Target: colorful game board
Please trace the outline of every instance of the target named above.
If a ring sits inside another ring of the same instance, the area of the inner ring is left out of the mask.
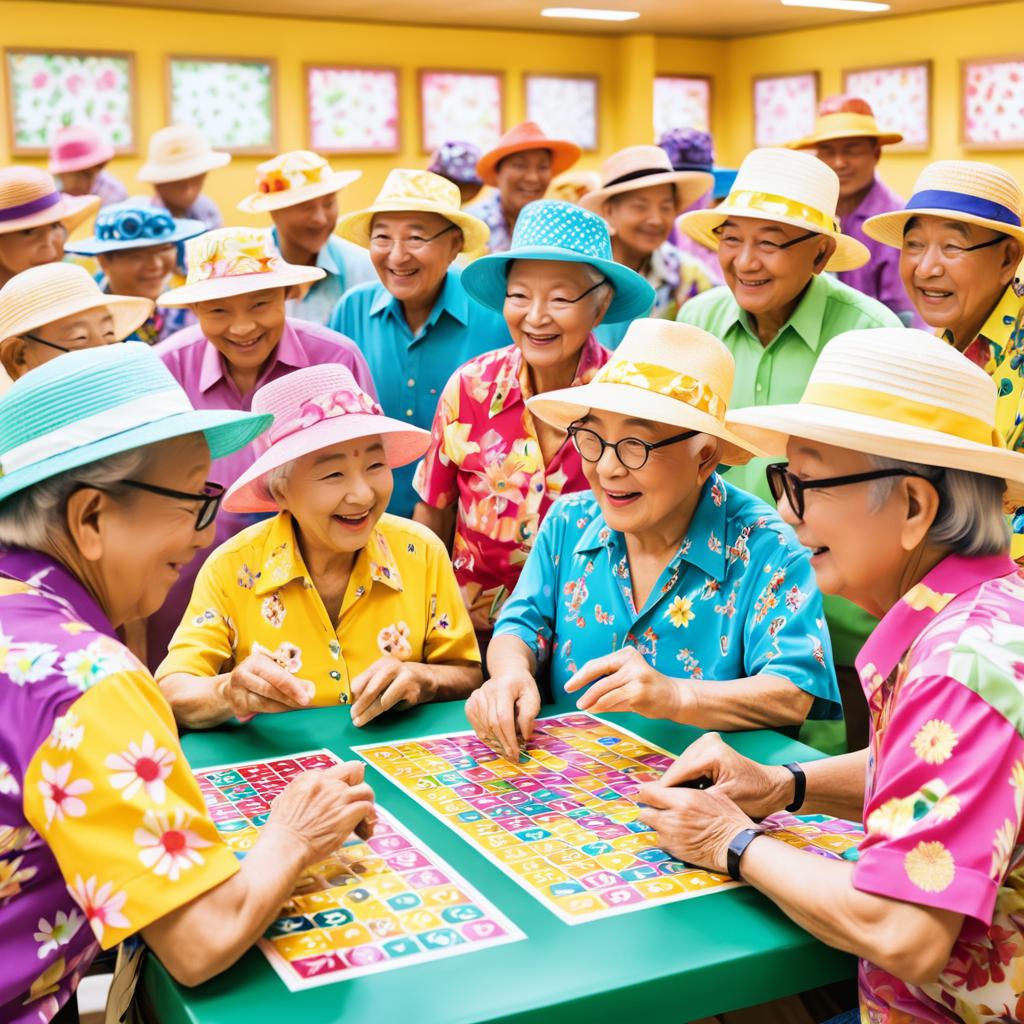
[[[273,968],[292,991],[465,953],[525,938],[524,934],[441,859],[410,834],[378,805],[374,835],[365,841],[354,837],[331,857],[309,868],[300,879],[292,898],[258,943]],[[268,816],[271,802],[297,773],[336,765],[340,760],[325,749],[274,760],[224,765],[194,772],[218,831],[240,859],[253,847]]]
[[[656,780],[674,759],[671,754],[626,730],[588,714],[577,713],[539,720],[518,764],[512,764],[469,732],[420,738],[402,742],[352,747],[354,751],[457,832],[565,922],[574,924],[735,887],[729,877],[687,865],[657,847],[654,833],[637,819],[636,792],[642,783]],[[793,846],[833,858],[854,851],[863,834],[856,825],[820,816],[806,819],[783,814],[770,819],[772,834]]]

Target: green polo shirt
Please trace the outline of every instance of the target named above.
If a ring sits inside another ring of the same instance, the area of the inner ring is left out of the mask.
[[[897,315],[878,301],[825,274],[814,276],[792,315],[768,346],[763,345],[752,327],[747,313],[740,308],[727,286],[719,287],[696,296],[683,305],[676,320],[702,328],[723,341],[734,357],[736,366],[730,408],[799,402],[811,372],[826,342],[848,330],[903,326]],[[826,595],[825,606],[836,664],[850,666],[877,621],[852,603]],[[771,503],[765,472],[766,459],[753,459],[747,466],[729,468],[725,479]]]

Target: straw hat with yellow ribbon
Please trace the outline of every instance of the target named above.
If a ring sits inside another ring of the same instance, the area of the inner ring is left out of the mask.
[[[719,438],[723,443],[721,462],[739,466],[764,453],[753,444],[737,435],[726,424],[727,405],[731,395],[735,365],[731,353],[718,339],[700,328],[661,319],[634,319],[610,361],[585,385],[548,392],[527,400],[528,409],[542,420],[564,429],[594,409],[698,431]]]
[[[72,196],[60,193],[52,176],[43,170],[26,166],[11,166],[0,169],[0,235],[61,222],[69,232],[97,212],[100,206],[100,197],[94,195]]]
[[[237,205],[238,210],[251,213],[275,211],[335,193],[363,176],[360,170],[335,171],[325,159],[314,152],[298,150],[281,154],[257,166],[256,191],[242,199]]]
[[[859,97],[844,94],[825,98],[819,106],[815,127],[810,135],[787,143],[788,147],[794,149],[813,148],[824,142],[850,138],[873,138],[881,145],[894,144],[903,141],[903,136],[897,132],[886,132],[879,127],[872,108],[867,101]]]
[[[710,249],[718,250],[718,238],[714,231],[731,217],[774,221],[833,238],[836,243],[836,250],[824,269],[831,271],[851,270],[864,265],[870,258],[869,250],[859,241],[841,233],[836,214],[839,192],[839,180],[834,171],[811,154],[779,148],[754,149],[743,161],[730,194],[716,208],[686,212],[678,221],[679,228],[692,238]]]
[[[881,328],[851,331],[837,336],[825,347],[815,366],[799,403],[739,409],[729,415],[729,424],[739,435],[774,455],[784,455],[789,437],[797,437],[868,454],[997,477],[1006,481],[1008,503],[1024,504],[1024,455],[1008,450],[996,425],[997,387],[989,375],[939,338],[920,330]]]

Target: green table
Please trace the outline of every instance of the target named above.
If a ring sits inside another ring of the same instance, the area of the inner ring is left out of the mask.
[[[528,1024],[616,1024],[644,1020],[673,1024],[754,1004],[853,976],[856,961],[817,942],[752,889],[730,890],[574,926],[564,924],[461,838],[371,768],[366,772],[381,804],[487,896],[528,935],[525,941],[290,994],[257,949],[249,952],[236,966],[210,982],[192,990],[180,988],[153,957],[149,957],[143,980],[146,1000],[161,1021],[212,1024],[251,1024],[256,1021],[404,1024]],[[186,735],[183,748],[194,767],[264,758],[325,746],[347,759],[350,746],[468,729],[461,702],[420,707],[355,729],[342,709],[311,710],[258,718],[248,725]],[[767,763],[813,759],[817,753],[772,731],[735,734],[728,739],[742,754]],[[626,714],[607,717],[672,751],[680,751],[699,734],[696,730]]]

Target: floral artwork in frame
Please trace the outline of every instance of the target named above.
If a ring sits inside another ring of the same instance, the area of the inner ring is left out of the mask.
[[[778,146],[807,135],[812,131],[815,122],[818,97],[818,72],[787,75],[756,77],[753,84],[755,146]]]
[[[134,58],[130,53],[8,49],[5,53],[11,154],[21,156],[46,154],[54,132],[67,127],[93,127],[122,155],[136,151],[134,96]]]
[[[397,153],[400,149],[399,104],[399,72],[392,68],[346,67],[339,66],[309,66],[306,70],[309,148],[320,153]]]
[[[856,69],[844,73],[844,93],[862,98],[870,104],[880,128],[884,131],[897,132],[903,136],[903,142],[891,148],[907,151],[926,151],[930,145],[931,63],[927,61],[906,65]]]
[[[1003,57],[962,61],[962,144],[967,149],[1024,149],[1024,57]]]
[[[420,70],[421,145],[424,152],[431,152],[447,140],[463,140],[472,142],[484,150],[493,147],[503,132],[503,79],[500,73],[477,71]]]
[[[657,76],[654,80],[654,123],[655,139],[671,129],[694,129],[706,132],[710,131],[711,81],[709,77],[693,76]]]
[[[275,70],[273,60],[202,57],[170,57],[168,65],[169,123],[193,125],[201,130],[213,147],[235,153],[269,155],[276,151]]]
[[[567,76],[527,74],[525,78],[525,106],[527,119],[536,122],[549,137],[572,140],[585,151],[597,151],[599,130],[598,79],[592,76]]]

